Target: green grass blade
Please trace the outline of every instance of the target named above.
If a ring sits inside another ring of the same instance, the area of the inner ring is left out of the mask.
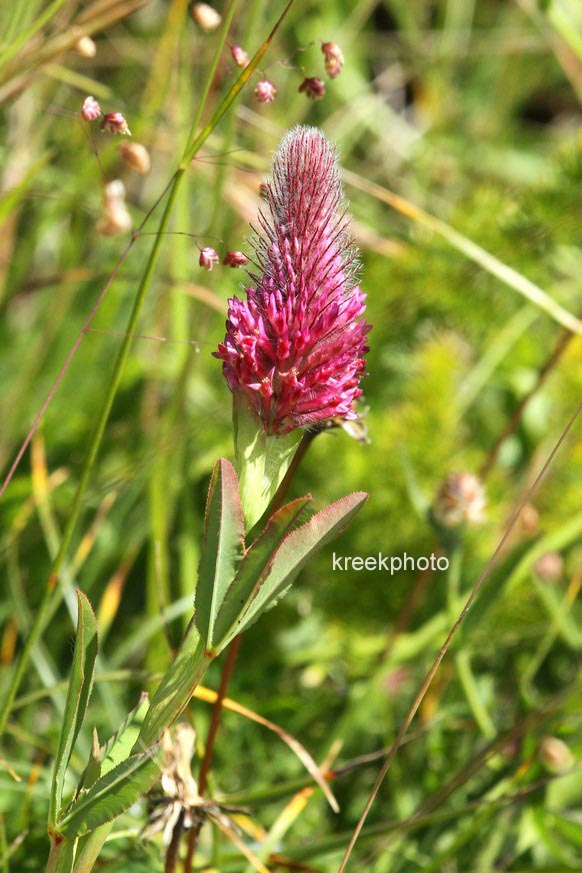
[[[92,685],[94,667],[97,654],[97,630],[96,621],[90,603],[84,594],[78,590],[78,616],[76,640],[70,679],[59,742],[55,759],[50,797],[49,816],[49,826],[54,826],[61,806],[65,776],[74,744],[83,723]]]

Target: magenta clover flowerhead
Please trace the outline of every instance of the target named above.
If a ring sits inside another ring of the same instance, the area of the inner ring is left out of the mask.
[[[234,296],[229,302],[226,337],[215,355],[222,360],[224,373],[232,392],[241,392],[269,435],[284,435],[297,428],[320,426],[333,419],[356,420],[355,402],[362,393],[359,384],[364,372],[369,326],[363,318],[366,298],[356,281],[356,252],[347,233],[349,220],[344,207],[335,151],[320,131],[309,127],[297,127],[286,134],[273,161],[273,178],[266,188],[266,206],[259,213],[260,232],[254,246],[257,273],[249,273],[254,282],[243,301]]]

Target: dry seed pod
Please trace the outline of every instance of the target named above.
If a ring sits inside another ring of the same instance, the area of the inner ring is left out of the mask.
[[[563,575],[564,569],[564,563],[560,554],[556,551],[548,551],[538,557],[533,565],[534,572],[542,582],[551,583],[559,582]]]
[[[308,98],[314,100],[321,100],[325,94],[325,84],[319,77],[306,77],[298,89],[299,93],[305,93]]]
[[[211,271],[215,263],[219,263],[219,257],[216,251],[211,247],[204,247],[200,252],[199,265],[208,271]]]
[[[220,26],[222,19],[221,15],[212,7],[208,4],[199,2],[192,5],[190,10],[192,19],[204,32],[211,32],[215,30]]]
[[[325,57],[325,61],[324,62],[326,71],[329,77],[333,79],[340,73],[344,62],[344,58],[343,53],[337,43],[331,41],[322,43],[321,50]]]
[[[231,47],[231,54],[236,64],[239,68],[243,69],[247,67],[249,63],[249,57],[247,53],[241,46],[237,44],[233,44]]]
[[[125,203],[125,188],[121,180],[113,180],[106,185],[104,191],[104,206],[103,213],[96,225],[96,229],[99,234],[106,236],[114,236],[129,231],[132,227],[132,220]]]
[[[223,260],[223,265],[232,267],[233,268],[241,267],[248,263],[248,258],[243,252],[239,251],[228,251],[225,256]]]
[[[101,113],[101,107],[97,100],[91,96],[87,96],[84,101],[81,111],[82,117],[87,121],[93,121],[100,117]]]
[[[469,472],[450,473],[440,487],[433,505],[433,514],[436,521],[443,526],[452,528],[464,524],[475,525],[483,522],[486,503],[484,489],[478,478]]]
[[[574,763],[574,757],[572,752],[565,742],[556,737],[550,736],[546,736],[542,741],[540,747],[540,758],[547,769],[552,772],[561,772],[570,769]]]
[[[95,42],[90,37],[85,35],[77,40],[74,46],[76,52],[81,56],[87,58],[91,58],[95,57],[97,51]]]
[[[129,142],[125,141],[120,144],[119,149],[123,160],[128,168],[140,174],[146,174],[150,172],[151,168],[151,159],[148,151],[142,144],[135,142]]]
[[[131,136],[126,120],[122,113],[118,112],[104,114],[101,124],[101,130],[116,135],[126,135]]]
[[[276,94],[276,88],[274,84],[268,80],[261,80],[257,85],[254,91],[255,94],[259,103],[269,103],[274,101]]]

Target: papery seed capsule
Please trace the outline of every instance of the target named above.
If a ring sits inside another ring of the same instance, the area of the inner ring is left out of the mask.
[[[119,149],[123,160],[127,167],[140,174],[146,174],[150,172],[151,168],[151,159],[148,151],[142,144],[135,142],[129,142],[125,141],[120,144]]]
[[[101,130],[116,135],[126,135],[131,136],[126,120],[122,113],[118,112],[104,114],[101,124]]]
[[[446,527],[455,527],[465,524],[475,525],[483,522],[486,503],[484,489],[478,478],[469,472],[450,473],[440,487],[432,508],[434,518],[440,524]]]
[[[268,80],[261,80],[257,85],[254,91],[255,94],[259,103],[269,103],[274,101],[276,94],[276,88],[274,84]]]
[[[559,738],[551,736],[547,736],[542,740],[540,748],[540,757],[546,768],[552,772],[562,772],[571,768],[574,763],[574,756],[571,750],[567,744]]]
[[[239,68],[243,69],[247,67],[249,63],[249,57],[247,53],[241,46],[237,44],[233,44],[231,47],[231,54],[236,64]]]
[[[95,42],[89,36],[85,35],[77,40],[74,47],[77,53],[81,56],[87,58],[91,58],[95,57],[97,51]]]
[[[325,57],[325,68],[329,77],[333,79],[340,73],[344,62],[344,55],[337,43],[331,41],[322,43],[321,50]]]
[[[560,554],[556,551],[548,551],[539,556],[533,564],[533,569],[535,573],[542,582],[551,583],[559,582],[563,575],[564,571],[564,563]]]
[[[298,89],[299,93],[305,93],[308,98],[314,100],[319,100],[323,98],[325,94],[325,83],[320,79],[316,77],[309,77],[304,79]]]
[[[223,265],[232,267],[234,268],[241,267],[247,264],[249,259],[243,252],[239,251],[228,251],[225,256],[223,260]]]
[[[131,229],[132,225],[132,220],[125,203],[125,188],[121,180],[114,180],[105,185],[104,191],[104,205],[103,212],[97,223],[96,228],[97,232],[102,235],[109,236],[118,235]]]
[[[211,6],[206,3],[198,2],[191,5],[191,15],[195,23],[205,32],[211,32],[215,30],[220,26],[222,19],[221,15]]]
[[[101,113],[101,107],[97,100],[91,96],[85,98],[81,111],[82,117],[87,121],[93,121],[100,117]]]
[[[219,263],[219,257],[216,251],[211,247],[204,247],[200,252],[199,265],[208,271],[211,271],[215,263]]]

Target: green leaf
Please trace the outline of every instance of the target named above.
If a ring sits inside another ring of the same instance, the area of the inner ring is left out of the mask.
[[[236,467],[239,479],[241,499],[247,530],[251,529],[268,508],[291,463],[302,437],[301,428],[283,436],[269,435],[265,433],[262,422],[250,409],[246,400],[240,392],[233,392],[233,421]]]
[[[274,554],[285,537],[295,524],[300,514],[311,499],[310,495],[291,502],[273,514],[263,531],[247,552],[236,576],[229,588],[217,617],[214,634],[217,646],[223,648],[223,640],[227,638],[230,630],[236,623],[242,610],[247,607],[249,599],[253,594]]]
[[[161,739],[164,728],[168,727],[179,715],[188,703],[201,678],[217,652],[208,652],[193,619],[189,624],[174,661],[167,671],[156,691],[144,720],[140,733],[132,751],[137,752],[149,747]]]
[[[79,780],[75,794],[75,799],[85,790],[91,787],[97,780],[101,776],[103,756],[98,736],[97,730],[94,726],[93,732],[92,745],[88,762]]]
[[[64,782],[67,768],[75,742],[83,722],[92,686],[94,667],[98,649],[96,620],[89,601],[81,591],[77,589],[78,609],[77,631],[71,671],[61,731],[54,766],[49,809],[49,826],[54,825],[58,811],[61,807]]]
[[[58,823],[58,832],[68,838],[77,837],[102,825],[111,821],[131,806],[152,786],[159,774],[159,763],[156,756],[157,745],[142,753],[129,757],[95,782],[92,787],[73,803]]]
[[[317,513],[305,524],[285,536],[279,546],[267,561],[262,562],[262,571],[255,579],[255,583],[246,605],[242,610],[238,618],[229,629],[221,641],[221,648],[225,646],[239,633],[251,624],[266,609],[273,605],[283,592],[293,582],[305,563],[327,543],[337,536],[347,525],[366,500],[368,495],[363,492],[356,492],[339,500]],[[260,548],[260,536],[247,555],[239,573],[243,574],[246,561],[251,558],[251,553],[255,547]]]
[[[103,760],[102,771],[104,775],[129,755],[134,745],[140,730],[149,705],[148,693],[143,692],[137,704],[128,714],[122,722],[117,730],[101,748],[102,762]]]
[[[139,702],[126,716],[115,733],[101,746],[98,740],[96,730],[94,730],[93,744],[88,763],[79,781],[77,796],[83,791],[91,787],[101,775],[106,774],[128,756],[136,741],[149,703],[148,695],[144,692],[141,696]]]
[[[205,516],[205,526],[195,599],[195,623],[208,648],[212,647],[214,635],[214,625],[227,589],[235,575],[244,551],[244,522],[235,470],[227,460],[221,458],[214,467],[210,483]]]

